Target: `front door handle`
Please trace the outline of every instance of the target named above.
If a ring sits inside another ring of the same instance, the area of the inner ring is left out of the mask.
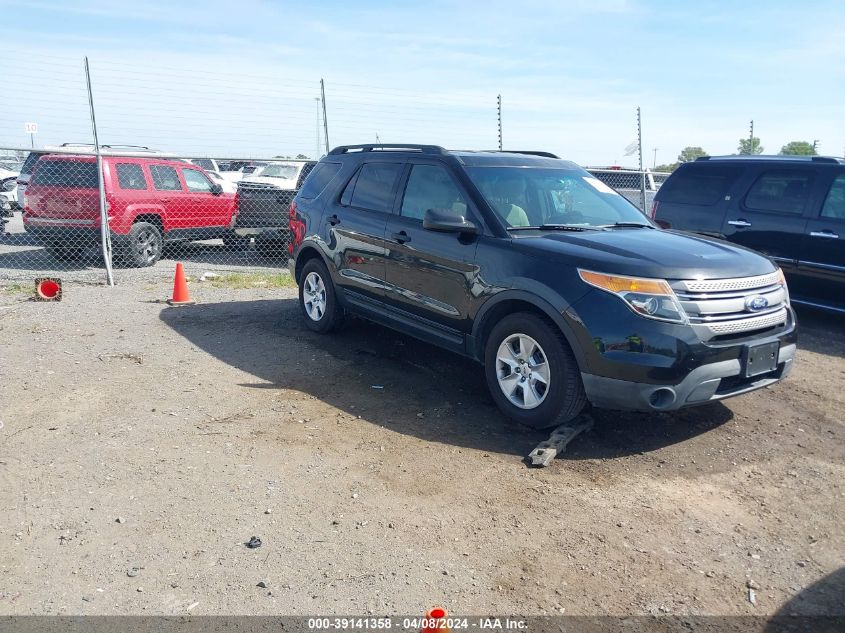
[[[341,223],[341,221],[339,217],[335,214],[336,215],[333,215],[328,218],[328,222],[331,226],[335,226]]]
[[[753,224],[744,219],[740,218],[735,220],[729,220],[727,224],[738,227],[751,227]]]
[[[840,238],[838,234],[828,230],[822,231],[816,231],[810,232],[809,236],[814,237],[832,239],[836,239]]]
[[[393,233],[391,236],[392,239],[400,244],[403,244],[411,241],[411,238],[404,230],[397,233]]]
[[[162,198],[158,200],[163,203],[167,203],[170,202],[170,199],[168,198]]]

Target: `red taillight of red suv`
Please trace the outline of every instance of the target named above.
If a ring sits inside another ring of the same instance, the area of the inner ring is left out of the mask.
[[[303,241],[305,232],[305,223],[298,219],[297,207],[295,201],[292,201],[289,207],[289,227],[291,231],[293,239],[288,246],[288,250],[290,254],[293,254],[295,246],[299,245]]]
[[[647,215],[650,219],[654,220],[656,216],[659,204],[655,199],[652,203],[651,207]]]

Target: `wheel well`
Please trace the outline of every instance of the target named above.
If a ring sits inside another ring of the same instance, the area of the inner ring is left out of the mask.
[[[298,283],[302,270],[308,261],[315,259],[322,261],[322,258],[318,252],[318,251],[312,248],[305,248],[300,253],[297,259],[294,272],[295,272],[294,281]]]
[[[133,224],[140,222],[146,222],[155,226],[158,228],[162,235],[164,234],[163,224],[162,220],[160,216],[155,214],[142,214],[135,217]]]
[[[559,328],[541,308],[527,301],[516,299],[508,299],[500,302],[493,307],[484,315],[483,320],[479,328],[476,340],[476,348],[475,353],[477,358],[483,363],[484,359],[484,352],[488,338],[492,330],[501,319],[510,314],[526,312],[536,315],[546,321],[554,328]]]

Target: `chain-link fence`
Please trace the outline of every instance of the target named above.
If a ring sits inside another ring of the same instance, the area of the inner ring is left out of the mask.
[[[470,91],[406,90],[300,78],[280,79],[266,66],[174,69],[168,58],[152,55],[142,66],[127,59],[98,59],[89,75],[87,59],[10,52],[8,82],[16,88],[0,95],[0,218],[0,279],[25,279],[56,274],[67,280],[117,283],[172,275],[172,260],[182,260],[191,275],[211,270],[277,270],[285,264],[289,244],[288,209],[292,200],[321,155],[333,144],[403,139],[459,148],[491,149],[500,139],[501,123],[493,97]],[[664,175],[602,168],[592,173],[641,208],[647,209]],[[545,134],[534,119],[537,105],[532,99],[514,99],[508,111],[511,123],[525,134]]]
[[[178,260],[198,270],[219,270],[277,268],[285,265],[290,243],[288,212],[291,202],[317,161],[300,159],[176,157],[143,148],[102,147],[99,159],[92,146],[68,145],[31,152],[23,162],[12,200],[6,207],[3,233],[0,237],[0,276],[30,278],[35,274],[70,273],[73,279],[102,280],[111,266],[118,281],[130,277],[133,269],[151,269],[173,274],[168,260]]]
[[[646,213],[650,210],[657,191],[669,175],[668,173],[658,172],[608,168],[607,169],[587,167],[588,171],[601,181],[622,195],[628,200]]]

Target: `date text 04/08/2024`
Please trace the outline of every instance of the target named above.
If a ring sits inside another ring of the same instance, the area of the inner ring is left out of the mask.
[[[446,629],[453,630],[466,630],[470,629],[491,630],[522,630],[527,628],[527,622],[519,619],[488,617],[472,618],[447,616],[446,618],[407,617],[394,622],[393,618],[375,617],[359,617],[309,618],[307,623],[310,630],[389,630],[394,628],[413,631],[428,630],[433,631]]]

